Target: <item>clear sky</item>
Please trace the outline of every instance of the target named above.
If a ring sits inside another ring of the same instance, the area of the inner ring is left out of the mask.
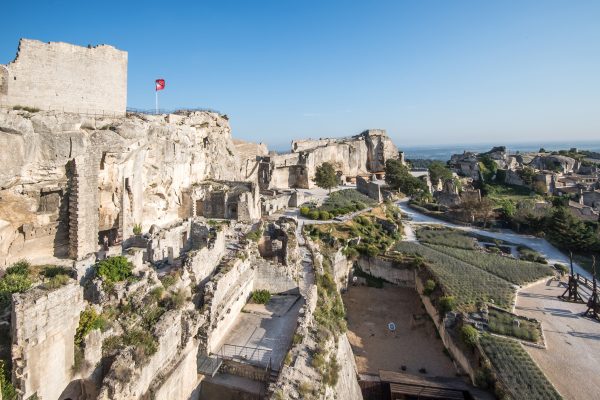
[[[600,1],[509,0],[487,1],[325,1],[142,1],[3,1],[0,29],[0,64],[13,60],[20,37],[85,45],[107,43],[129,52],[128,106],[147,109],[154,106],[154,78],[165,78],[168,88],[161,93],[161,107],[211,107],[229,115],[234,137],[266,143],[275,148],[286,148],[292,138],[354,135],[367,128],[386,128],[398,146],[505,141],[600,140]]]

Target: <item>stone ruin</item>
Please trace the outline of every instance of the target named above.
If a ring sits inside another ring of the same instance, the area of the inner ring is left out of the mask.
[[[315,186],[314,179],[316,168],[324,162],[332,163],[341,176],[352,178],[359,176],[369,176],[374,173],[383,173],[386,159],[400,158],[398,150],[384,130],[373,129],[362,132],[358,135],[342,139],[326,139],[293,141],[291,154],[271,155],[261,158],[258,174],[260,189],[303,188],[311,188]]]
[[[198,399],[206,374],[199,362],[215,356],[253,291],[261,290],[298,297],[303,304],[309,296],[299,288],[307,251],[300,249],[297,220],[273,215],[306,201],[302,188],[312,188],[315,168],[325,161],[334,163],[341,176],[352,178],[382,173],[386,159],[402,156],[383,130],[369,130],[351,138],[293,142],[291,154],[269,156],[265,145],[232,140],[228,117],[214,112],[191,111],[165,115],[125,114],[127,54],[106,45],[90,48],[23,40],[16,61],[0,68],[0,104],[9,108],[0,108],[0,164],[4,167],[0,172],[0,264],[3,276],[7,267],[24,258],[37,270],[57,266],[70,271],[67,283],[50,288],[36,279],[31,289],[13,295],[9,313],[4,313],[1,323],[10,327],[12,379],[19,400],[36,395],[38,399]],[[121,256],[133,267],[130,278],[108,285],[96,273],[97,262]],[[106,317],[109,326],[89,331],[76,345],[73,338],[81,329],[83,311]],[[151,336],[154,352],[143,356],[139,347],[126,343],[127,334],[141,328]],[[48,97],[52,82],[37,84],[45,72],[60,75],[61,91],[55,100]],[[105,115],[72,108],[106,109]],[[161,311],[153,317],[145,314],[150,310]],[[31,65],[36,56],[42,63]]]

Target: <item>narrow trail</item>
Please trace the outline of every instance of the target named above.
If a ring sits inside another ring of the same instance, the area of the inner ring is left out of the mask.
[[[301,279],[299,283],[299,287],[301,295],[306,299],[310,288],[315,282],[312,257],[310,251],[306,245],[306,242],[302,234],[302,230],[304,222],[299,220],[296,230],[296,236],[298,241],[302,267],[302,275]]]

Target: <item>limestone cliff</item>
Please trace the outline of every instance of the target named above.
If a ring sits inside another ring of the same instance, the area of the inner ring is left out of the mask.
[[[69,252],[69,239],[74,240],[78,232],[84,237],[80,225],[93,226],[96,232],[113,230],[111,240],[130,236],[135,223],[147,229],[153,224],[165,224],[184,216],[185,189],[207,179],[239,180],[240,164],[232,140],[227,117],[207,112],[193,112],[182,115],[163,115],[159,116],[131,115],[121,118],[97,117],[63,113],[1,110],[0,118],[0,163],[3,167],[0,172],[0,265],[25,256],[32,260],[65,255]],[[89,205],[86,215],[73,216],[83,204]],[[82,240],[92,241],[86,249],[93,248],[98,239],[95,234]],[[69,197],[75,205],[69,206]]]

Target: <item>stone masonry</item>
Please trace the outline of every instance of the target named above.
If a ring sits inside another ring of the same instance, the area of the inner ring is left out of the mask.
[[[27,399],[35,393],[40,400],[58,399],[71,380],[74,357],[74,337],[79,321],[80,312],[84,309],[83,288],[73,281],[66,285],[53,291],[37,289],[13,296],[12,327],[13,383],[23,399]]]
[[[114,115],[125,115],[127,99],[127,69],[128,53],[106,45],[82,47],[58,42],[44,43],[36,40],[21,39],[15,60],[6,65],[0,65],[0,105],[9,107],[16,106],[24,106],[69,112]]]
[[[74,259],[79,260],[89,254],[93,253],[97,250],[98,232],[98,205],[97,170],[95,158],[93,152],[87,156],[79,156],[74,159],[72,163],[72,182],[69,203],[70,219],[69,223],[70,227],[69,231],[70,239],[69,256]]]

